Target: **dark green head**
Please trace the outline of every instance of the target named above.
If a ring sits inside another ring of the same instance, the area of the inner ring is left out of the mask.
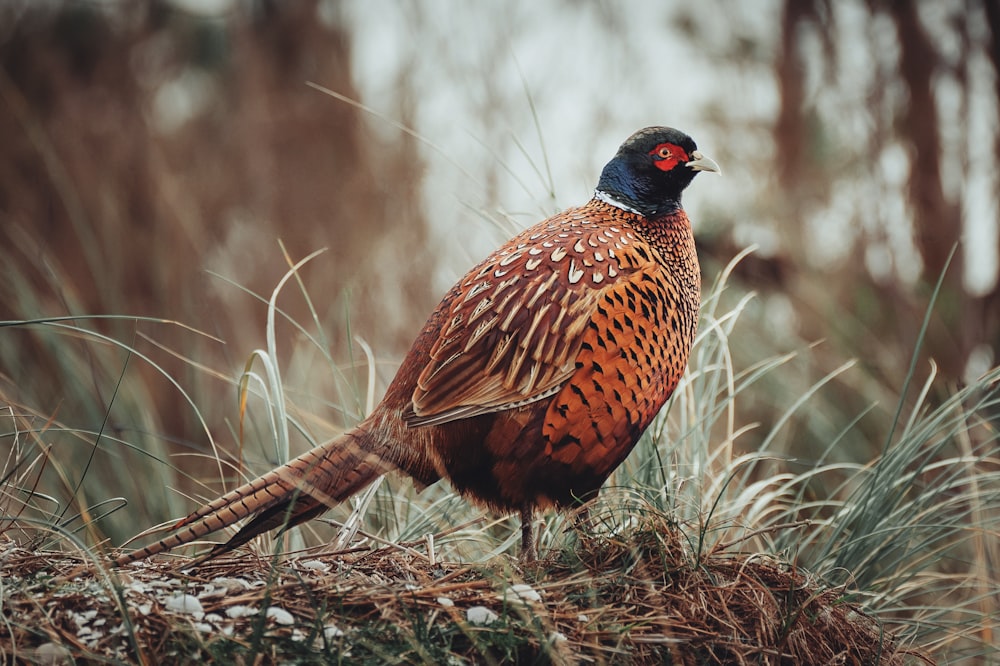
[[[648,127],[633,134],[623,143],[614,157],[604,168],[597,189],[597,198],[651,218],[659,217],[679,210],[681,206],[681,193],[699,171],[722,172],[717,164],[700,153],[691,137],[680,131],[669,127]]]

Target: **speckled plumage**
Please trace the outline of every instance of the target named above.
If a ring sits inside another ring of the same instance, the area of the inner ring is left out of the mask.
[[[495,511],[522,513],[524,557],[534,556],[529,517],[536,508],[569,506],[591,497],[628,454],[674,389],[685,370],[695,333],[700,297],[700,272],[690,223],[679,198],[698,170],[718,171],[716,164],[699,153],[691,139],[675,129],[656,127],[641,130],[627,140],[604,170],[594,198],[584,206],[569,209],[522,232],[486,258],[449,291],[431,315],[374,412],[353,430],[208,504],[178,523],[172,536],[117,559],[119,565],[166,550],[252,517],[230,541],[215,548],[209,557],[231,549],[265,531],[306,521],[355,493],[386,471],[398,470],[424,486],[446,477],[462,495]]]

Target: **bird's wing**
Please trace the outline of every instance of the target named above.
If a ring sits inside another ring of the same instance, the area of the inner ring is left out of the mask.
[[[470,271],[444,305],[448,310],[413,393],[412,411],[404,416],[410,426],[437,424],[528,404],[556,394],[577,369],[577,358],[589,323],[605,295],[653,261],[650,247],[625,226],[599,226],[588,221],[583,208],[570,211],[526,231]]]

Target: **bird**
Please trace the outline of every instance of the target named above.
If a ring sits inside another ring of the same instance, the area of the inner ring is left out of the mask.
[[[467,500],[497,514],[521,514],[521,561],[532,562],[537,556],[532,520],[536,510],[575,508],[594,496],[612,472],[622,463],[677,386],[685,370],[695,336],[700,302],[701,274],[690,220],[681,204],[681,194],[700,171],[722,173],[717,163],[700,152],[692,138],[675,128],[654,126],[632,133],[603,168],[591,200],[532,225],[495,250],[451,288],[430,315],[376,408],[358,426],[203,506],[173,525],[170,535],[115,559],[118,566],[156,555],[249,519],[227,541],[215,545],[199,562],[229,552],[268,530],[285,529],[317,517],[390,471],[409,476],[420,490],[444,478]]]

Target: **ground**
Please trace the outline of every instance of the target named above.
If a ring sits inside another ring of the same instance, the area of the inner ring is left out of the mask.
[[[120,661],[131,663],[340,663],[554,663],[703,664],[707,663],[862,664],[932,663],[917,652],[898,645],[891,632],[853,603],[847,589],[824,589],[803,572],[766,556],[730,553],[694,557],[677,528],[662,520],[650,520],[624,538],[580,532],[574,545],[526,566],[507,557],[476,565],[437,562],[417,550],[387,547],[332,553],[314,550],[266,560],[244,551],[185,570],[188,558],[160,558],[122,568],[80,571],[81,558],[63,553],[40,552],[1,542],[3,620],[8,631],[0,633],[0,649],[6,662],[53,663]]]

